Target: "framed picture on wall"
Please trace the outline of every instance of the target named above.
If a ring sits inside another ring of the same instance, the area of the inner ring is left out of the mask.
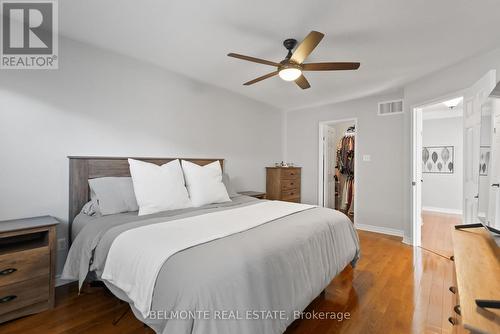
[[[422,172],[425,173],[449,174],[453,174],[454,170],[454,146],[428,146],[422,148]]]
[[[490,146],[480,146],[480,176],[487,176],[488,174],[489,165],[490,159]]]

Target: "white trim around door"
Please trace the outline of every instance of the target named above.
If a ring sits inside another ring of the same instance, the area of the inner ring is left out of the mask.
[[[410,181],[412,186],[411,193],[411,222],[412,236],[411,241],[413,246],[417,247],[421,247],[421,235],[422,189],[422,172],[421,168],[422,160],[422,109],[428,106],[459,97],[464,95],[464,90],[449,93],[430,100],[424,101],[411,107],[411,127],[412,131],[411,140],[411,148],[412,152],[411,157],[411,177]]]
[[[357,118],[346,118],[344,119],[340,119],[325,121],[320,121],[318,127],[319,127],[318,146],[318,205],[324,207],[325,205],[325,198],[324,194],[326,186],[325,156],[325,144],[324,146],[325,135],[324,130],[326,126],[350,121],[354,122],[356,130],[355,151],[354,176],[355,174],[355,189],[353,203],[354,201],[354,220],[353,222],[356,226],[356,220],[358,216],[358,203],[357,201],[359,189],[362,189],[356,181],[356,175],[358,175],[359,156],[360,148],[358,139],[360,131]]]

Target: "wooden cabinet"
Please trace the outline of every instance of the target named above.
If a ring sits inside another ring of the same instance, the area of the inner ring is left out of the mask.
[[[274,200],[279,200],[299,203],[301,200],[301,167],[266,167],[266,189],[267,199]]]
[[[472,333],[500,333],[500,309],[477,307],[476,299],[500,300],[500,249],[486,230],[481,227],[462,230],[453,230],[454,263],[456,275],[456,285],[449,290],[454,290],[456,297],[456,304],[449,312],[450,316],[449,321],[455,324],[454,333],[461,333],[465,332],[464,328]]]
[[[56,242],[56,233],[55,226],[59,223],[53,217],[41,217],[6,221],[0,222],[0,323],[23,316],[47,310],[54,307],[54,289]]]

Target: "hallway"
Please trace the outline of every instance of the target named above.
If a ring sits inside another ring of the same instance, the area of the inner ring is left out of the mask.
[[[453,253],[452,232],[454,225],[461,224],[462,218],[460,215],[426,211],[422,211],[422,236],[421,247],[426,250],[433,252],[445,257],[450,257]]]

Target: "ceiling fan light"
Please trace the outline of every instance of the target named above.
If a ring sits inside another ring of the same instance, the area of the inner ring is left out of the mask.
[[[287,67],[289,68],[284,68],[279,71],[279,74],[280,78],[286,81],[293,81],[300,77],[302,75],[302,71],[300,69],[293,67]]]

